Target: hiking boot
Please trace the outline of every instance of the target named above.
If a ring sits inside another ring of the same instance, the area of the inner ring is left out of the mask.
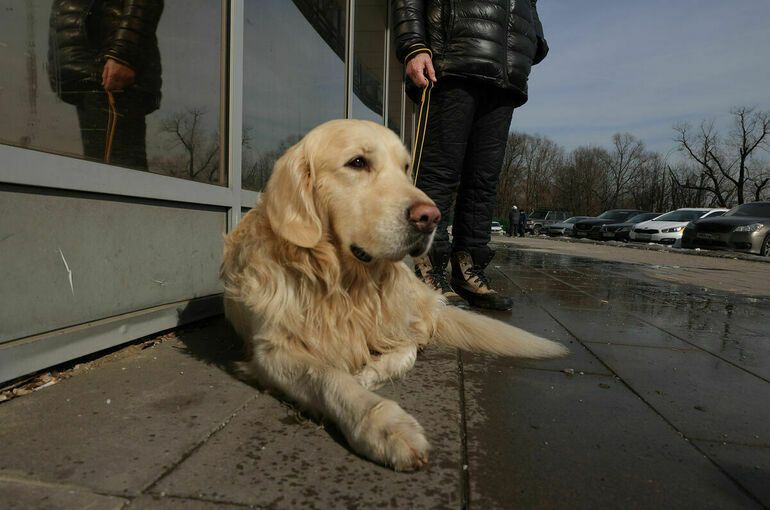
[[[506,311],[512,309],[513,301],[511,297],[503,295],[494,290],[490,287],[488,277],[484,274],[484,269],[491,259],[494,253],[490,253],[488,260],[482,261],[474,261],[470,253],[466,251],[458,251],[452,254],[452,267],[451,286],[459,295],[473,306],[486,309]]]
[[[442,294],[449,305],[461,307],[467,307],[466,303],[458,294],[454,292],[447,279],[446,261],[442,264],[433,264],[429,256],[414,257],[415,267],[415,273],[418,278],[434,290]]]

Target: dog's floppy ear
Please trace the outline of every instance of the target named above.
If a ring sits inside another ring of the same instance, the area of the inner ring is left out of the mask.
[[[306,153],[304,140],[291,147],[275,164],[272,175],[265,189],[266,213],[271,226],[279,236],[296,245],[307,248],[313,247],[320,241],[322,234],[322,226],[313,200],[314,170]]]

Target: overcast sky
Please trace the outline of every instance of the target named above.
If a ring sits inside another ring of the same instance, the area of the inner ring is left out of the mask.
[[[629,132],[644,140],[649,147],[664,153],[675,146],[672,125],[683,120],[697,125],[704,119],[715,119],[725,132],[731,106],[747,105],[770,111],[770,0],[647,0],[643,2],[626,0],[593,0],[586,2],[559,0],[539,0],[538,9],[550,47],[550,54],[544,62],[534,68],[530,80],[530,101],[514,114],[512,129],[545,135],[569,149],[588,144],[608,146],[613,132]]]

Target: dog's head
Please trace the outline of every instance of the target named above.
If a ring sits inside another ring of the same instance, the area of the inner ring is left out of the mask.
[[[285,240],[302,247],[313,247],[326,235],[346,253],[365,263],[378,259],[399,260],[408,254],[415,256],[425,253],[430,246],[440,215],[433,201],[411,183],[410,156],[396,135],[389,129],[369,121],[335,120],[318,126],[292,147],[277,161],[264,195],[267,216],[273,230]]]

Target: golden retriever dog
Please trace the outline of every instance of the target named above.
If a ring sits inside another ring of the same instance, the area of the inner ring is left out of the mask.
[[[446,305],[442,296],[421,283],[402,259],[427,252],[440,216],[435,204],[411,183],[410,157],[395,133],[370,121],[335,120],[316,127],[278,160],[259,203],[226,238],[221,274],[225,290],[225,315],[250,348],[252,358],[240,367],[264,387],[281,393],[310,413],[335,423],[356,453],[400,471],[416,470],[428,462],[429,444],[419,423],[396,403],[371,391],[386,381],[404,374],[414,365],[418,348],[433,342],[468,350],[531,358],[545,358],[566,355],[566,347],[490,318]]]

